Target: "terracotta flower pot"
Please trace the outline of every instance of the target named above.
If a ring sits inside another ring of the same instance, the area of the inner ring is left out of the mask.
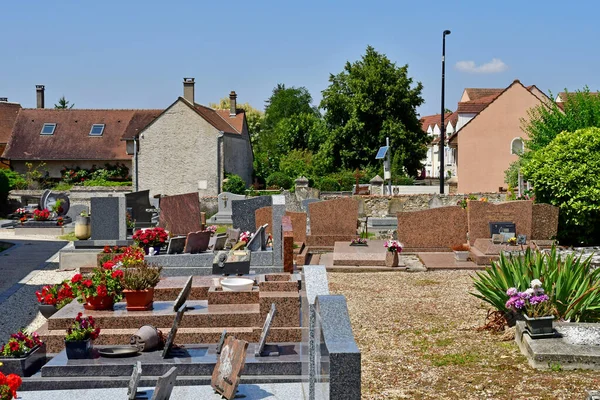
[[[112,310],[114,303],[112,296],[94,296],[86,298],[86,302],[84,305],[84,309],[89,310]]]
[[[385,264],[386,262],[386,267],[397,267],[399,264],[399,257],[397,252],[393,252],[387,251],[386,253],[386,257]]]
[[[127,305],[126,308],[129,311],[144,311],[153,309],[153,304],[154,288],[150,288],[145,290],[124,290],[123,293],[125,297]]]

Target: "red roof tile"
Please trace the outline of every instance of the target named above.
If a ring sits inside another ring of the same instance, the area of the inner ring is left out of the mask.
[[[11,135],[14,123],[16,121],[18,113],[21,108],[20,104],[16,103],[0,102],[0,143],[8,143]]]
[[[196,103],[194,108],[203,118],[217,129],[226,133],[241,134],[243,129],[243,125],[244,111],[239,109],[235,111],[237,112],[236,117],[229,117],[229,110],[216,110]]]
[[[475,101],[492,96],[496,97],[505,89],[499,88],[466,88],[465,90],[470,101]]]
[[[478,113],[488,106],[492,102],[503,92],[499,92],[485,97],[479,97],[476,101],[458,102],[457,113]]]
[[[11,138],[3,156],[10,160],[104,160],[108,161],[127,160],[132,157],[126,154],[126,142],[120,141],[122,137],[141,131],[146,125],[162,112],[162,110],[101,110],[79,109],[65,110],[43,109],[21,109],[14,125]],[[56,128],[53,135],[40,135],[44,123],[56,123]],[[102,136],[89,136],[92,124],[105,124]]]
[[[429,126],[441,125],[441,114],[432,115],[421,117],[420,122],[421,120],[422,130],[427,133]],[[446,128],[450,122],[455,126],[458,119],[458,112],[453,113],[449,113],[445,114],[444,121]]]

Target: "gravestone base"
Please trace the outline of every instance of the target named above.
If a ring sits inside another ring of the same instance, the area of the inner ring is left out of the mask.
[[[473,245],[471,246],[469,256],[477,265],[489,265],[493,262],[498,261],[502,252],[508,252],[525,251],[529,246],[532,250],[536,247],[529,240],[526,245],[521,246],[521,245],[494,244],[491,239],[476,239]]]
[[[115,247],[113,246],[124,247],[133,245],[133,240],[94,240],[91,239],[87,240],[77,240],[73,242],[75,249],[95,249],[102,250],[106,246],[108,246]]]

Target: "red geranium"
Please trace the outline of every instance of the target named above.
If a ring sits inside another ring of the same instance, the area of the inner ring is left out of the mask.
[[[17,397],[17,390],[21,385],[22,381],[21,377],[15,374],[10,374],[7,376],[0,372],[0,399],[5,400],[10,400]]]
[[[100,332],[100,328],[96,327],[94,319],[90,316],[91,317],[83,317],[82,313],[78,313],[70,328],[67,329],[67,334],[65,338],[66,341],[80,341],[89,339],[93,340],[97,338]]]
[[[72,277],[71,282],[73,283],[77,283],[81,281],[82,279],[82,274],[78,273],[79,274],[76,274]]]
[[[46,221],[50,219],[50,213],[48,209],[38,210],[37,209],[33,211],[34,216],[34,220],[39,221]]]
[[[34,332],[33,334],[29,334],[22,330],[14,334],[11,334],[7,344],[0,348],[0,356],[9,357],[22,357],[26,354],[37,345],[41,345],[43,344],[38,334]],[[1,395],[0,399],[2,399]]]
[[[122,270],[116,270],[112,272],[112,277],[115,278],[123,278],[124,274]]]
[[[55,305],[59,309],[63,307],[67,304],[71,302],[75,297],[67,279],[61,283],[54,285],[47,285],[43,287],[41,291],[36,291],[36,296],[38,301],[42,304],[51,305]],[[75,275],[79,275],[79,279],[82,278],[80,274]],[[71,278],[75,280],[75,277]]]
[[[168,241],[169,235],[164,229],[159,227],[150,228],[138,231],[133,235],[133,239],[137,245],[143,244],[152,247],[160,246]]]
[[[85,280],[81,283],[88,288],[90,288],[93,284],[92,280],[88,279]]]
[[[116,264],[112,261],[108,261],[104,263],[103,266],[104,269],[112,270],[113,268]]]
[[[102,285],[101,285],[97,287],[97,292],[98,296],[104,297],[107,296],[107,291],[106,286]]]

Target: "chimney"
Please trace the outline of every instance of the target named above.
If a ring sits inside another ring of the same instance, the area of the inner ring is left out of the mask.
[[[230,117],[235,117],[237,114],[237,107],[236,109],[237,104],[236,99],[237,99],[237,95],[235,91],[231,91],[229,96],[230,100]]]
[[[44,108],[45,106],[45,98],[44,94],[45,90],[45,86],[43,85],[36,85],[37,103],[37,108]]]
[[[8,98],[6,97],[0,97],[0,102],[8,102]]]
[[[195,81],[194,83],[194,78],[183,78],[184,94],[184,98],[188,101],[193,104],[195,103],[194,89]]]

